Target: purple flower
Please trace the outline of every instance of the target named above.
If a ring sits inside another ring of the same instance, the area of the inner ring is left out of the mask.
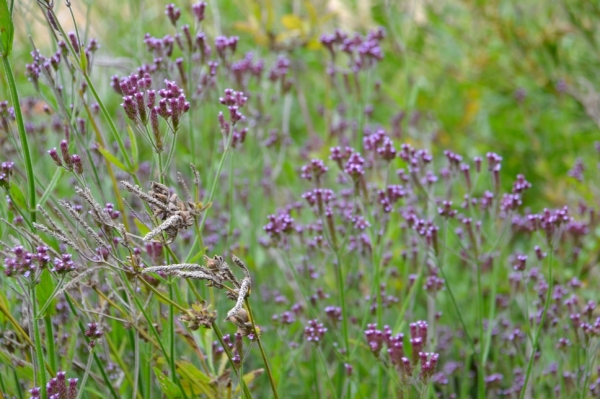
[[[307,341],[316,343],[317,344],[319,343],[327,331],[327,327],[326,329],[321,322],[320,324],[316,319],[308,321],[308,326],[305,327],[304,331],[304,335]]]

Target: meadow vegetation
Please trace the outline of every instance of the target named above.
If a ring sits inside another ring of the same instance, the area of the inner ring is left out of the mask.
[[[0,1],[0,187],[4,193],[0,205],[0,398],[422,398],[591,398],[600,396],[599,224],[600,110],[600,6],[585,0],[542,2],[534,0],[300,1],[237,0],[170,3],[155,1]]]

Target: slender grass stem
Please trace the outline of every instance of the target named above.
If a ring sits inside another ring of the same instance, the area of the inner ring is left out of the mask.
[[[476,263],[477,273],[477,294],[478,298],[477,302],[478,312],[478,325],[479,347],[479,364],[480,366],[478,372],[478,399],[485,399],[484,370],[484,359],[485,355],[484,344],[484,333],[483,324],[484,312],[483,299],[481,275],[481,264],[477,259]]]
[[[233,135],[230,131],[229,137],[221,158],[218,165],[207,201],[207,205],[211,203],[214,197],[218,185],[219,179],[223,166],[231,147],[231,142]],[[192,258],[194,249],[198,245],[200,238],[198,234],[194,240],[191,246],[190,251],[186,257],[186,263]],[[198,229],[201,233],[207,218],[209,208],[204,213],[202,217],[200,225]],[[204,248],[200,248],[201,251],[204,251]]]
[[[1,56],[9,87],[19,134],[21,145],[21,150],[24,158],[27,177],[29,201],[28,202],[30,221],[35,223],[36,219],[36,198],[35,183],[32,160],[27,136],[21,109],[16,83],[10,62],[7,56]]]
[[[329,388],[332,395],[333,395],[335,391],[332,380],[331,379],[328,372],[327,364],[321,349],[320,347],[316,347],[312,349],[317,352],[321,362],[325,376],[325,377],[328,382]]]
[[[55,372],[58,370],[58,366],[55,349],[53,327],[51,317],[48,313],[44,315],[44,320],[46,336],[46,344],[48,355],[49,360],[49,364],[53,372]]]
[[[540,338],[547,314],[548,309],[551,301],[553,288],[553,275],[554,253],[554,246],[551,244],[549,258],[548,288],[542,316],[535,335],[532,346],[532,352],[529,359],[524,383],[519,398],[523,399],[527,390],[529,380],[531,376],[532,368]]]
[[[274,397],[275,399],[279,398],[276,387],[277,386],[274,380],[271,369],[270,367],[261,341],[259,332],[256,327],[255,321],[250,304],[247,298],[245,300],[245,304],[249,314],[249,316],[255,336],[257,342],[260,350],[261,354],[269,379]]]
[[[114,388],[112,383],[109,378],[104,367],[104,363],[100,361],[96,353],[93,353],[94,362],[99,369],[102,377],[113,399],[120,399],[120,395],[118,395]],[[82,321],[77,317],[77,313],[74,305],[69,295],[65,293],[65,298],[70,309],[72,314],[77,318],[77,322],[81,333],[84,337],[86,330],[84,326]]]
[[[33,328],[35,349],[36,361],[35,369],[37,378],[38,385],[43,388],[41,390],[41,399],[47,399],[47,393],[44,388],[46,385],[47,379],[46,372],[43,365],[45,364],[38,321],[37,314],[37,300],[35,290],[35,286],[30,287],[30,295],[32,307],[31,313]]]
[[[236,374],[238,377],[239,375],[238,371],[233,362],[233,356],[229,348],[225,343],[223,339],[223,336],[217,324],[214,321],[212,324],[212,328],[216,335],[219,342],[225,351],[229,361],[230,365]],[[242,390],[244,394],[247,399],[252,399],[252,396],[242,376],[240,379],[242,386]]]
[[[18,375],[15,368],[13,368],[13,376],[15,383],[15,389],[18,395],[18,398],[20,399],[24,399],[22,390],[21,385],[19,380]]]

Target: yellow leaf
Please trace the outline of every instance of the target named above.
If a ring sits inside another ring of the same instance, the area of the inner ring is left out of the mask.
[[[304,3],[312,26],[316,26],[318,21],[318,14],[313,4],[309,1],[305,1]]]
[[[319,50],[323,47],[322,46],[320,42],[317,38],[313,38],[309,40],[306,45],[307,49],[312,50]]]
[[[281,22],[286,29],[291,30],[302,30],[303,28],[303,21],[297,16],[293,14],[286,14],[288,15],[284,15],[281,19]]]

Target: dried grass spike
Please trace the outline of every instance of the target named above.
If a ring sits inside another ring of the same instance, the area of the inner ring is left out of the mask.
[[[33,225],[36,229],[46,233],[52,236],[66,244],[72,248],[76,250],[78,250],[78,248],[73,241],[72,241],[67,237],[61,234],[50,229],[46,226],[42,224],[36,223],[34,221]]]
[[[182,187],[183,188],[186,195],[186,200],[191,203],[195,202],[194,201],[192,196],[181,173],[177,172],[177,180],[178,182]]]
[[[242,309],[244,301],[249,292],[250,288],[251,282],[249,278],[244,278],[239,289],[237,301],[235,305],[227,314],[227,319],[228,319],[236,315],[240,309]]]
[[[112,220],[108,214],[104,210],[95,200],[92,195],[88,187],[83,188],[83,189],[77,186],[75,188],[76,193],[82,197],[90,206],[92,215],[95,221],[101,224],[106,225],[112,227],[113,225]]]
[[[85,221],[77,211],[67,202],[63,200],[59,200],[58,203],[67,210],[67,211],[83,228],[89,235],[95,241],[101,246],[109,247],[106,243]]]
[[[235,256],[236,255],[232,255],[232,261],[239,267],[244,271],[244,274],[246,278],[250,279],[250,274],[249,270],[242,260]]]
[[[172,215],[161,224],[147,234],[143,239],[145,241],[149,241],[163,232],[167,232],[168,238],[167,243],[172,242],[175,237],[177,233],[177,226],[181,221],[181,217],[178,215]],[[175,234],[167,230],[171,229],[175,229]]]
[[[185,271],[191,271],[189,270],[197,271],[201,271],[210,274],[210,272],[204,267],[200,265],[196,264],[171,264],[173,265],[159,266],[153,266],[147,267],[142,270],[142,273],[160,272],[164,272],[168,273],[170,272]]]
[[[125,181],[121,181],[120,184],[130,192],[142,200],[147,202],[166,212],[169,212],[168,206],[158,200],[150,195],[142,191],[139,186],[135,185],[135,186]]]

